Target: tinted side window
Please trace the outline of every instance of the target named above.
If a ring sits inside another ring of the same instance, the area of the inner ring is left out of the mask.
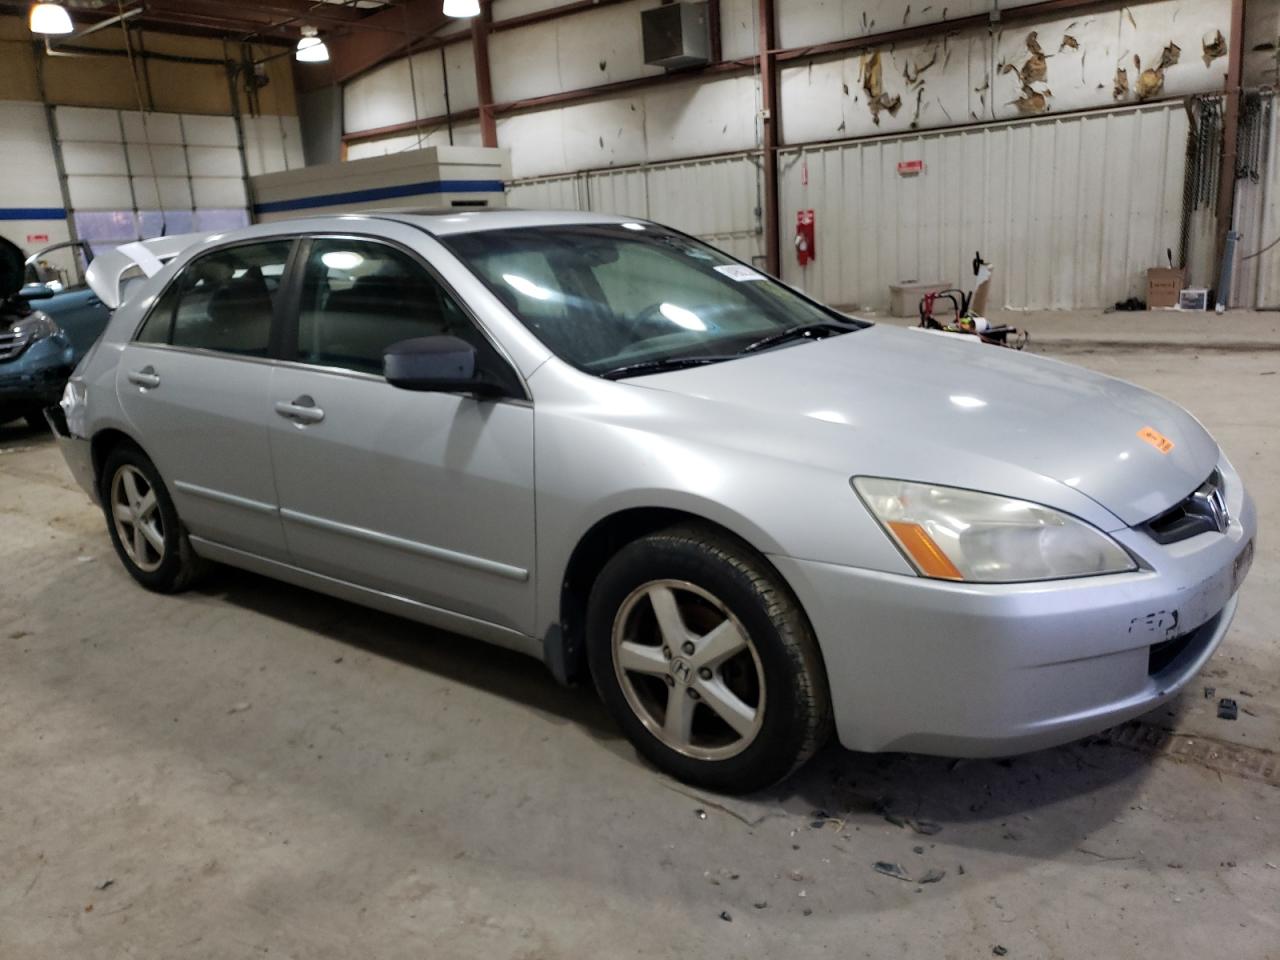
[[[487,344],[455,300],[430,273],[409,256],[392,247],[377,242],[318,237],[313,243],[305,268],[298,323],[297,359],[304,362],[377,374],[382,374],[384,349],[405,339],[448,334],[459,337],[485,351]]]
[[[198,258],[186,267],[153,308],[138,336],[139,340],[253,356],[267,356],[275,301],[292,244],[289,240],[248,244],[214,252]]]

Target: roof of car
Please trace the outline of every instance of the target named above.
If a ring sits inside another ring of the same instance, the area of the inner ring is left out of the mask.
[[[527,210],[507,208],[487,208],[483,209],[427,210],[369,210],[364,216],[391,219],[412,224],[438,236],[491,230],[576,224],[606,224],[628,222],[628,218],[613,215],[579,211]],[[359,216],[362,214],[343,214],[339,216]]]

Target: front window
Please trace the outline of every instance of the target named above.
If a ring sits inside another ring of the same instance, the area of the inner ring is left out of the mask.
[[[786,340],[835,335],[863,325],[817,305],[762,274],[697,241],[650,224],[630,223],[523,228],[459,234],[440,238],[534,334],[563,359],[588,372],[606,376],[623,376],[670,367],[730,359],[762,346],[782,345]]]

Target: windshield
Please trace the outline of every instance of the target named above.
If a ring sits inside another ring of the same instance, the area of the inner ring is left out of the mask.
[[[604,375],[629,375],[669,367],[727,360],[762,347],[854,330],[865,325],[817,305],[757,271],[696,240],[650,224],[630,223],[523,228],[466,233],[440,238],[539,339],[559,357],[588,372]]]

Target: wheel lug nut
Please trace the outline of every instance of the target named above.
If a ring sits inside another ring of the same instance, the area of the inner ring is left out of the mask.
[[[666,683],[669,687],[675,687],[675,678],[669,675],[665,675],[664,679]]]
[[[697,690],[692,688],[688,688],[687,692],[689,697],[694,700],[700,700],[700,695]]]
[[[662,653],[665,659],[670,660],[672,656],[670,648],[663,646]]]
[[[709,680],[713,677],[710,669],[704,667],[699,670],[699,675],[701,679],[705,680]]]
[[[687,655],[692,655],[695,651],[695,647],[693,643],[686,641],[682,646],[683,653]]]

